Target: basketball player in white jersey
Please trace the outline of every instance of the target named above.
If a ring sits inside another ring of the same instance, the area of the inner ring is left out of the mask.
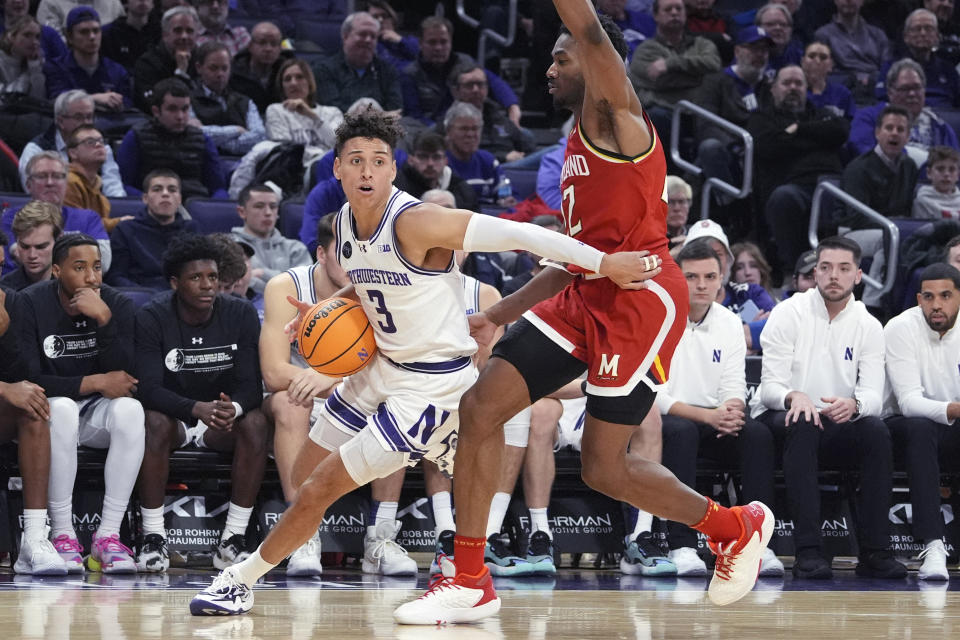
[[[342,381],[328,398],[295,463],[292,478],[298,489],[295,499],[258,549],[247,559],[222,571],[189,605],[193,615],[243,614],[253,608],[252,584],[314,535],[327,509],[339,496],[425,458],[435,462],[442,472],[452,474],[460,398],[478,376],[471,357],[478,347],[469,334],[459,274],[453,258],[453,250],[479,251],[526,250],[603,275],[624,289],[644,289],[644,281],[660,273],[660,261],[644,252],[603,253],[566,236],[529,225],[423,203],[392,186],[396,173],[393,151],[402,129],[386,115],[369,111],[347,116],[338,130],[333,174],[340,180],[348,201],[336,216],[337,257],[354,286],[343,293],[359,301],[374,329],[378,350],[366,368]],[[289,298],[303,316],[311,305]],[[487,609],[499,610],[500,598],[492,598]],[[492,581],[487,574],[485,588],[492,592]]]
[[[297,454],[307,439],[310,426],[315,420],[315,398],[329,389],[335,381],[316,372],[304,362],[295,345],[291,345],[284,329],[287,323],[296,316],[296,310],[287,300],[288,296],[312,305],[333,295],[350,282],[336,259],[336,245],[332,227],[333,214],[321,219],[318,225],[316,260],[314,264],[292,268],[270,279],[264,291],[264,321],[261,329],[259,345],[261,367],[266,389],[273,392],[263,401],[262,409],[274,426],[274,453],[285,501],[292,502],[297,487],[291,479]],[[319,535],[314,535],[291,555],[286,571],[288,576],[314,576],[322,573]]]

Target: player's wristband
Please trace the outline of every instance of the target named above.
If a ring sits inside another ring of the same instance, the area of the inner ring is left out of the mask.
[[[528,223],[519,223],[481,214],[474,214],[468,224],[464,234],[463,249],[469,252],[491,252],[522,249],[543,257],[576,265],[594,272],[599,272],[604,253],[590,246],[559,233]]]

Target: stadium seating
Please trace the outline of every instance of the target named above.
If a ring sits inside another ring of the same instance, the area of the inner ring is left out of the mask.
[[[155,290],[142,287],[119,287],[118,290],[132,301],[137,309],[139,308],[151,300],[157,293]]]
[[[533,170],[524,170],[504,168],[503,172],[505,176],[510,179],[514,195],[519,200],[523,200],[536,192],[537,171]]]
[[[117,218],[129,215],[135,216],[144,210],[145,205],[140,197],[130,197],[126,198],[110,198],[111,207],[110,218]]]
[[[0,215],[8,209],[18,209],[30,201],[31,197],[27,194],[20,193],[0,192]]]
[[[298,240],[304,214],[304,202],[284,201],[280,207],[278,227],[282,235],[287,238]]]
[[[203,233],[228,232],[234,227],[243,225],[243,221],[237,213],[237,205],[235,201],[200,198],[191,198],[185,204],[186,208],[196,223],[198,230]]]

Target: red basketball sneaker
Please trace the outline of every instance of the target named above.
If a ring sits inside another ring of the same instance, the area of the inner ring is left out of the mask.
[[[489,571],[486,567],[476,577],[463,574],[457,575],[455,566],[451,560],[445,556],[441,556],[440,565],[442,572],[430,585],[426,593],[417,599],[402,605],[394,611],[394,618],[399,624],[422,625],[434,625],[450,623],[465,623],[474,622],[496,614],[501,606],[501,600],[496,594]]]
[[[737,506],[731,508],[741,522],[741,534],[738,539],[725,544],[708,540],[708,544],[717,557],[714,575],[708,588],[708,596],[714,604],[725,605],[735,602],[748,593],[756,583],[763,553],[771,539],[774,528],[774,516],[771,510],[761,502],[755,501],[743,507]]]

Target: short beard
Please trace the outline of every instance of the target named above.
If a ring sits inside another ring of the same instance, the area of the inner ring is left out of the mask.
[[[954,328],[958,315],[957,313],[952,316],[948,317],[944,323],[942,328],[934,327],[931,323],[929,319],[925,314],[924,318],[931,330],[939,332],[941,331],[945,332],[949,331]]]
[[[824,289],[820,289],[818,284],[818,289],[822,297],[826,300],[832,302],[839,302],[845,300],[850,296],[853,291],[853,287],[846,290],[839,294],[834,293],[825,291]]]

